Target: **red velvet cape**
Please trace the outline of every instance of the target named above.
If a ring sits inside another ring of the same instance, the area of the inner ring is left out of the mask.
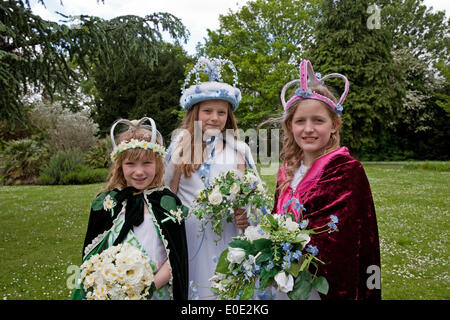
[[[381,278],[379,239],[374,205],[369,183],[361,163],[350,156],[347,147],[341,147],[315,161],[295,190],[289,186],[283,193],[275,193],[275,206],[272,213],[284,213],[282,206],[290,199],[294,197],[300,200],[306,210],[303,214],[305,219],[309,219],[308,229],[325,225],[329,222],[329,216],[334,215],[338,217],[339,221],[337,225],[339,231],[330,233],[326,232],[311,236],[310,244],[318,248],[318,258],[325,262],[325,266],[320,263],[318,275],[326,276],[329,284],[329,293],[325,296],[321,294],[321,299],[330,299],[334,300],[343,299],[351,300],[368,299],[381,299],[381,288],[377,289],[367,285],[367,280],[374,274],[373,269],[366,270],[370,266],[377,266]],[[286,164],[279,169],[277,182],[279,186],[285,178]]]

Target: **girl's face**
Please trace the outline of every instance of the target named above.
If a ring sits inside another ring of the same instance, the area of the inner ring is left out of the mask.
[[[156,163],[154,159],[144,158],[137,160],[132,160],[127,157],[124,160],[122,164],[122,169],[127,185],[134,187],[139,190],[143,190],[147,188],[152,182],[155,176]]]
[[[205,101],[202,101],[199,105],[198,120],[202,122],[202,130],[204,134],[206,132],[210,135],[218,135],[225,127],[228,117],[228,102],[221,100],[209,100]]]
[[[321,153],[328,144],[330,139],[331,134],[336,132],[330,115],[326,107],[319,101],[312,99],[305,99],[298,105],[291,122],[292,132],[295,140],[299,147],[303,149],[305,162],[309,162],[309,164],[322,154]]]

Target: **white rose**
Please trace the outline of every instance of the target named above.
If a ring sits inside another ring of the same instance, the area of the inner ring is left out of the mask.
[[[141,263],[136,263],[136,264],[129,266],[129,267],[125,272],[125,279],[126,283],[132,286],[136,285],[140,283],[142,278],[143,278],[144,272],[144,267]]]
[[[230,195],[231,199],[235,199],[236,195],[238,195],[240,191],[240,185],[236,183],[233,183],[233,184],[230,189]]]
[[[222,201],[222,195],[218,187],[214,188],[210,195],[209,194],[208,199],[212,205],[219,205]]]
[[[254,174],[250,172],[245,175],[246,180],[247,180],[250,184],[257,183],[259,182],[258,177]]]
[[[259,193],[264,194],[265,192],[265,187],[263,183],[259,183],[258,185],[257,183],[257,190]]]
[[[301,233],[296,236],[296,240],[299,241],[301,241],[303,248],[309,243],[311,238],[310,237],[309,235]]]
[[[289,274],[287,277],[284,271],[279,272],[274,278],[278,285],[278,289],[282,292],[287,293],[291,291],[292,291],[294,284],[294,280],[292,276],[292,275]]]
[[[245,230],[244,234],[247,239],[252,242],[259,239],[264,238],[269,238],[269,235],[265,233],[261,229],[259,226],[248,226]]]
[[[284,223],[283,222],[283,226],[287,228],[289,231],[294,232],[298,230],[299,230],[299,228],[298,224],[294,221],[293,221],[291,217],[287,217]]]
[[[229,251],[227,255],[227,258],[229,262],[233,263],[237,263],[239,264],[244,260],[245,256],[245,251],[241,248],[233,248],[229,247]]]
[[[115,266],[111,263],[109,263],[105,265],[101,271],[101,273],[105,281],[111,283],[117,280],[118,275],[116,271]]]

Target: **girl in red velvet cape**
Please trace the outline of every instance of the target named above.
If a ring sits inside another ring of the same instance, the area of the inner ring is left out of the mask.
[[[309,61],[303,60],[301,67],[301,87],[287,103],[282,99],[285,110],[283,125],[284,135],[282,156],[284,161],[278,173],[274,212],[285,214],[283,206],[292,198],[297,198],[304,207],[303,218],[308,220],[308,229],[327,225],[332,214],[337,218],[338,231],[331,233],[325,232],[313,235],[309,244],[318,249],[317,257],[325,263],[319,265],[318,276],[325,276],[329,284],[329,291],[327,295],[321,295],[321,299],[381,299],[380,272],[380,254],[378,232],[374,205],[369,183],[361,163],[353,158],[346,147],[339,147],[339,131],[341,124],[342,103],[348,90],[348,80],[342,76],[346,82],[346,90],[339,102],[315,75]]]

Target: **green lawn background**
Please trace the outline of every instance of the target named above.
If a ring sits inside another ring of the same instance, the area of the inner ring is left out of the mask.
[[[381,246],[382,295],[383,299],[426,299],[435,300],[450,299],[449,255],[449,207],[450,171],[424,170],[396,163],[365,163],[366,172],[370,181],[376,208]],[[102,184],[71,186],[0,186],[0,263],[2,271],[0,275],[0,299],[69,299],[72,291],[67,286],[73,284],[74,271],[81,262],[81,252],[88,220],[90,203],[103,186]],[[276,175],[262,175],[267,184],[270,194],[274,192]]]

